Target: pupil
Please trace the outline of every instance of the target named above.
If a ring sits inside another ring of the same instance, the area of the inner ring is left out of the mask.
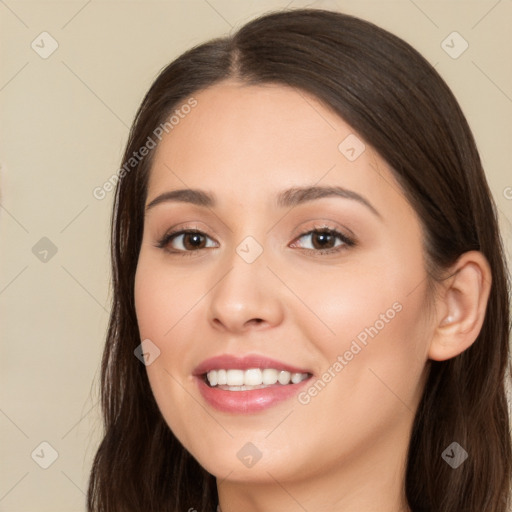
[[[332,235],[326,232],[321,232],[323,233],[318,233],[316,239],[321,241],[320,242],[320,248],[324,248],[330,243],[328,242],[332,242]]]
[[[191,233],[186,236],[184,240],[187,241],[193,241],[189,244],[185,243],[185,246],[189,245],[193,248],[197,248],[201,246],[202,244],[202,239],[201,241],[202,235],[198,234]]]

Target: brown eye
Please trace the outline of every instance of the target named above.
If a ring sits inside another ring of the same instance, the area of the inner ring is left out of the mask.
[[[312,234],[312,239],[313,245],[315,249],[320,249],[333,248],[336,241],[336,236],[328,232],[316,232]]]
[[[216,247],[215,242],[209,244],[210,238],[199,230],[181,230],[179,231],[167,234],[158,242],[157,246],[160,248],[164,248],[171,252],[193,252],[205,248]]]
[[[199,249],[205,247],[206,243],[206,239],[203,235],[196,233],[186,233],[180,236],[183,236],[182,243],[183,247],[187,250]]]
[[[321,253],[336,252],[344,248],[356,245],[354,241],[338,231],[333,229],[327,229],[315,229],[305,233],[295,240],[299,241],[303,239],[307,240],[309,238],[310,242],[299,242],[299,247],[311,251]],[[291,246],[297,246],[296,242]]]

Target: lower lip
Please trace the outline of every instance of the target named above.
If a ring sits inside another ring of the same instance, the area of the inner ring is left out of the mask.
[[[200,393],[209,405],[222,412],[239,413],[251,413],[267,409],[294,396],[309,382],[310,378],[304,380],[296,384],[279,385],[279,384],[260,389],[241,391],[230,391],[208,386],[201,375],[197,379]]]

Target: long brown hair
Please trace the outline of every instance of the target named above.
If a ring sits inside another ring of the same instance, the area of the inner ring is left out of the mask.
[[[407,43],[375,25],[352,16],[324,10],[302,9],[267,14],[246,24],[232,36],[216,39],[192,48],[163,69],[144,98],[132,126],[123,161],[127,163],[171,113],[199,91],[229,77],[248,84],[280,83],[314,95],[337,113],[372,145],[393,169],[397,179],[422,222],[428,274],[433,281],[464,252],[477,249],[486,256],[492,271],[492,286],[483,327],[475,343],[456,358],[433,362],[412,429],[404,486],[409,505],[414,512],[506,512],[509,506],[512,454],[505,383],[509,360],[509,282],[495,208],[470,128],[452,92],[431,65]],[[134,349],[141,343],[134,306],[134,278],[142,239],[147,182],[154,151],[122,175],[116,189],[112,219],[112,269],[113,303],[101,370],[101,398],[105,432],[92,466],[87,499],[89,512],[194,510],[201,512],[214,512],[217,502],[216,478],[206,472],[175,438],[160,413],[152,393],[144,365],[134,356]],[[455,440],[467,450],[469,457],[456,471],[441,458],[442,452]]]

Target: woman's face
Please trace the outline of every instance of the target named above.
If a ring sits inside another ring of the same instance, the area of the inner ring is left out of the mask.
[[[415,410],[424,384],[428,347],[432,332],[427,313],[427,286],[420,223],[385,162],[342,120],[313,97],[284,86],[247,86],[225,81],[194,95],[198,105],[183,110],[157,148],[150,175],[146,207],[163,194],[185,189],[200,191],[211,199],[191,194],[161,198],[147,209],[135,284],[136,313],[144,347],[150,354],[146,368],[154,396],[166,422],[185,448],[212,474],[230,481],[253,482],[307,480],[343,473],[371,475],[402,468]],[[167,233],[194,229],[201,233],[177,234],[158,245]],[[208,370],[213,385],[206,384],[204,375]]]

